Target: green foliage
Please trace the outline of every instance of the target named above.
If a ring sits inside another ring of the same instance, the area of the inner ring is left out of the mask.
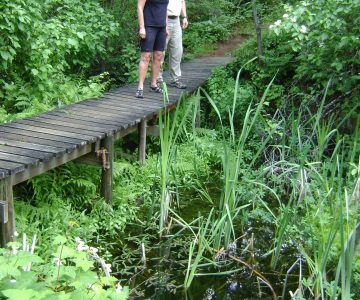
[[[50,245],[53,252],[51,261],[44,261],[38,256],[22,250],[16,250],[21,246],[16,243],[9,244],[12,250],[4,249],[0,249],[0,262],[2,267],[0,271],[0,294],[3,299],[15,300],[20,299],[90,299],[104,299],[123,300],[127,299],[129,293],[127,287],[123,288],[119,284],[115,284],[117,280],[113,277],[105,276],[101,271],[96,269],[94,263],[94,258],[101,260],[97,254],[96,248],[90,248],[81,242],[78,245],[78,250],[74,250],[74,244],[69,242],[64,236],[57,236]]]
[[[329,1],[302,2],[294,6],[285,6],[286,13],[283,15],[283,19],[277,21],[269,27],[278,35],[280,35],[281,42],[289,41],[294,51],[299,53],[298,62],[295,79],[305,82],[314,81],[316,90],[326,87],[328,79],[332,78],[332,84],[331,91],[345,93],[351,92],[358,85],[359,79],[359,60],[357,54],[360,43],[358,37],[360,33],[359,28],[357,25],[360,21],[359,13],[360,5],[359,1],[353,0],[346,1],[334,0]]]
[[[106,50],[104,46],[105,39],[115,33],[117,25],[112,19],[110,15],[106,14],[96,1],[77,1],[69,0],[61,2],[55,0],[39,1],[35,0],[27,1],[20,0],[12,1],[4,0],[0,5],[2,13],[0,17],[0,28],[3,33],[0,38],[0,46],[2,61],[0,68],[0,84],[2,88],[0,95],[0,105],[9,113],[18,113],[33,106],[37,107],[37,111],[48,109],[56,105],[70,103],[97,93],[88,93],[93,90],[101,91],[102,87],[96,79],[89,82],[72,79],[68,72],[78,72],[87,69],[98,56],[104,54]]]
[[[192,24],[184,31],[183,42],[185,50],[191,53],[195,53],[200,50],[204,51],[203,47],[211,45],[216,42],[228,39],[231,35],[232,29],[239,21],[239,19],[236,15],[232,16],[223,15],[218,17],[209,19],[204,21],[200,21]]]
[[[229,77],[227,68],[216,68],[207,83],[207,88],[210,96],[213,100],[220,114],[225,125],[230,125],[229,112],[232,108],[234,95],[234,91],[235,79]],[[252,85],[247,82],[239,82],[239,85],[235,109],[234,121],[235,120],[234,127],[239,128],[242,124],[243,116],[245,115],[247,108],[251,102],[253,102],[257,99],[253,85]],[[207,112],[207,122],[210,124],[216,122],[217,116],[214,110]]]

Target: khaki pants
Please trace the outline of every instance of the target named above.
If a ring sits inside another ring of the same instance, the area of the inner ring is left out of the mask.
[[[169,66],[171,81],[177,81],[181,76],[181,70],[180,65],[183,52],[182,37],[182,30],[179,18],[174,19],[168,19],[168,29],[169,33],[167,37],[165,51],[169,51]],[[162,74],[163,72],[163,66],[164,58],[162,58],[161,66],[158,78],[159,80],[163,80]]]

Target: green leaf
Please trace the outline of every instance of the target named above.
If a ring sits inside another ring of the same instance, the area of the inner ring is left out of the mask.
[[[75,289],[86,288],[89,286],[93,285],[97,280],[98,282],[98,277],[96,273],[91,271],[86,271],[88,272],[77,272],[77,275],[75,279],[70,285],[71,286],[75,287]]]
[[[343,68],[343,64],[339,62],[333,62],[331,65],[331,66],[336,68],[337,71],[339,71]]]
[[[12,57],[10,53],[6,51],[0,50],[0,56],[5,60],[10,60]]]
[[[6,265],[1,265],[0,272],[0,279],[5,278],[3,277],[11,276],[16,278],[17,277],[21,275],[21,273],[19,269],[16,266],[8,264],[4,264]]]
[[[16,256],[16,266],[20,266],[22,267],[28,265],[30,262],[35,263],[40,263],[44,261],[38,256],[25,251],[19,251],[17,255]]]
[[[76,267],[78,267],[82,269],[83,271],[87,271],[91,268],[93,267],[94,263],[88,259],[86,253],[84,252],[85,253],[80,253],[78,254],[83,254],[86,256],[84,257],[81,255],[76,255],[78,256],[74,259],[71,260],[76,264]]]
[[[124,300],[128,299],[129,295],[129,291],[128,287],[123,287],[121,291],[119,292],[113,291],[109,291],[108,296],[110,299],[115,300]]]
[[[63,236],[56,236],[54,239],[53,244],[56,245],[63,244],[67,242],[67,239]]]
[[[72,38],[68,38],[68,40],[67,40],[69,45],[71,45],[75,47],[78,47],[79,45],[78,41]]]
[[[10,300],[20,300],[18,299],[25,300],[29,300],[40,299],[35,297],[39,296],[38,295],[38,292],[32,289],[10,289],[2,291],[2,294]]]
[[[76,35],[81,39],[83,39],[86,34],[85,32],[76,32]]]

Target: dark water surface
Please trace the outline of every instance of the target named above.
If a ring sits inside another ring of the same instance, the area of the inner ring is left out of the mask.
[[[225,272],[237,269],[235,273],[227,275],[196,276],[187,292],[185,292],[183,286],[188,260],[189,243],[193,237],[185,232],[180,236],[173,239],[165,237],[159,240],[157,236],[153,236],[154,242],[147,244],[146,253],[147,259],[146,268],[141,266],[141,253],[137,243],[132,254],[139,267],[129,269],[127,274],[134,273],[130,281],[122,284],[129,285],[133,292],[132,299],[180,300],[236,300],[275,299],[269,287],[263,282],[247,267],[242,264],[227,257],[222,261],[217,261],[218,267],[203,267],[196,272],[203,274]],[[275,273],[270,267],[271,254],[264,255],[272,246],[272,230],[265,225],[256,220],[247,225],[246,235],[242,232],[237,235],[245,237],[236,242],[235,256],[250,264],[269,281],[277,295],[278,299],[282,299],[283,287],[286,272],[297,259],[291,246],[282,253],[285,260],[280,262],[279,270],[282,274]],[[179,215],[188,222],[196,218],[200,212],[204,217],[208,214],[210,204],[197,199],[194,201],[187,201],[185,206],[178,208]],[[294,270],[292,277],[288,278],[287,287],[284,299],[290,299],[289,290],[296,291],[299,270]],[[248,245],[250,236],[254,239],[252,253],[242,251]],[[174,227],[173,234],[179,229]]]

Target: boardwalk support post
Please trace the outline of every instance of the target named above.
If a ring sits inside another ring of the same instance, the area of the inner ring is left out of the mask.
[[[139,138],[139,160],[142,165],[145,163],[146,147],[146,131],[147,123],[146,119],[142,119],[138,126]]]
[[[201,126],[201,110],[200,95],[198,91],[197,97],[195,103],[195,109],[196,113],[195,120],[195,126],[196,128],[200,128]]]
[[[101,150],[98,151],[98,155],[100,155],[103,163],[101,178],[101,196],[105,199],[108,204],[112,204],[112,200],[113,178],[113,168],[114,146],[114,140],[113,136],[108,136],[101,141]]]
[[[6,243],[15,240],[15,216],[13,198],[12,179],[13,178],[10,177],[0,180],[0,200],[1,198],[0,205],[0,232],[1,236],[0,241],[1,243],[1,247],[5,247]]]

